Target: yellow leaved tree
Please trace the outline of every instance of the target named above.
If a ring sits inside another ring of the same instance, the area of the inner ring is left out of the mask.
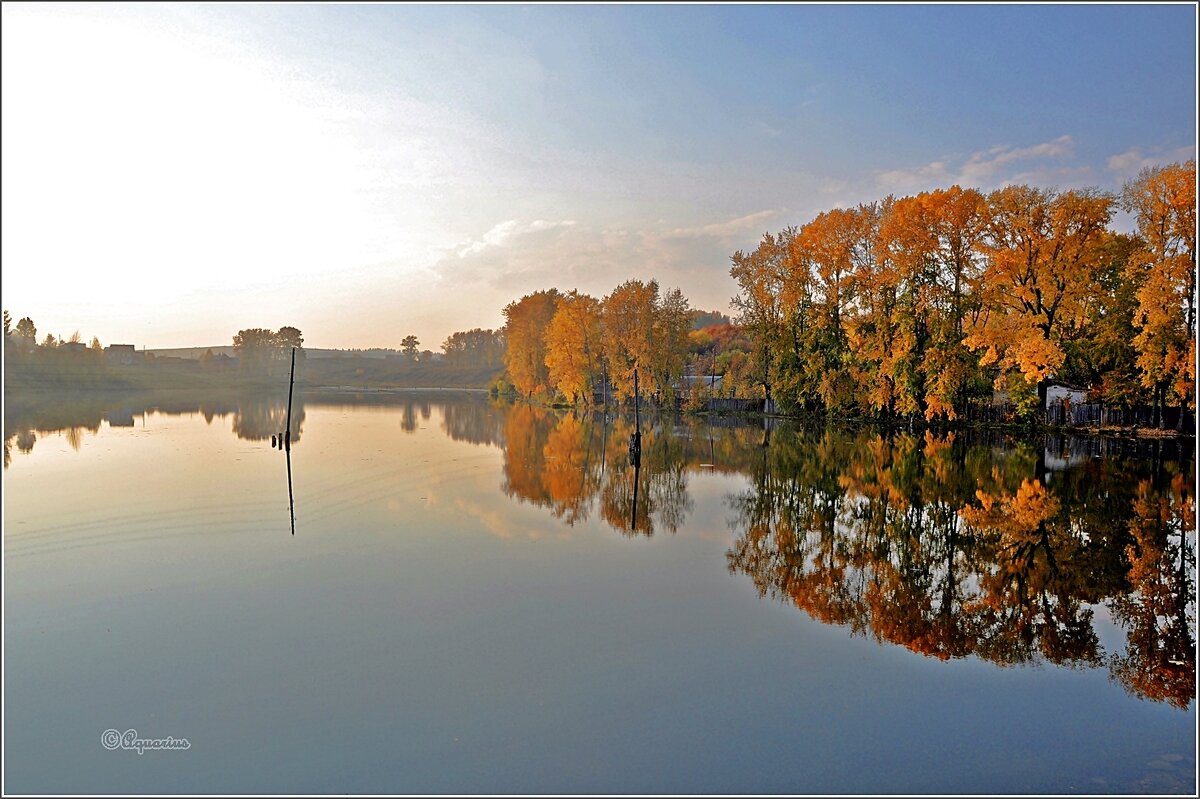
[[[1140,284],[1133,323],[1138,332],[1133,341],[1143,385],[1153,391],[1156,407],[1170,403],[1195,408],[1196,351],[1196,163],[1191,160],[1186,163],[1144,170],[1139,177],[1125,185],[1122,200],[1126,209],[1136,214],[1138,231],[1143,246],[1129,259],[1130,276]]]
[[[999,365],[996,388],[1010,390],[1024,413],[1044,405],[1047,382],[1063,366],[1066,356],[1064,345],[1078,336],[1100,301],[1094,275],[1108,237],[1114,197],[1098,191],[1087,190],[1058,193],[1025,186],[1007,186],[988,195],[988,224],[983,247],[987,260],[979,292],[984,311],[968,326],[964,344],[973,351],[982,351],[980,365]]]

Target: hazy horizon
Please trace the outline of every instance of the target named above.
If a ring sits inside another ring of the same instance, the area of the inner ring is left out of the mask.
[[[551,286],[603,295],[624,279],[639,278],[682,289],[694,308],[730,312],[729,256],[771,231],[808,221],[821,210],[957,184],[988,190],[1010,183],[1117,190],[1143,167],[1196,156],[1196,9],[1192,4],[1080,6],[466,6],[6,4],[3,8],[3,304],[15,320],[30,316],[40,332],[157,349],[229,345],[239,328],[297,326],[311,348],[397,348],[408,333],[435,352],[453,331],[502,326],[502,306],[526,293]]]

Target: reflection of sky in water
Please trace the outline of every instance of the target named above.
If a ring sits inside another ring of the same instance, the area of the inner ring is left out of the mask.
[[[597,509],[570,527],[544,508],[503,494],[505,451],[447,437],[442,406],[434,402],[428,418],[397,409],[307,405],[302,439],[293,450],[296,538],[289,535],[284,459],[267,442],[237,439],[230,417],[147,415],[146,424],[84,432],[77,452],[61,433],[41,433],[29,454],[15,453],[4,475],[6,580],[6,763],[9,791],[140,792],[624,792],[933,793],[1191,791],[1194,766],[1195,702],[1186,712],[1130,697],[1100,669],[1000,668],[973,658],[943,662],[846,634],[782,603],[761,600],[747,576],[728,572],[725,555],[732,542],[727,496],[747,490],[747,476],[697,468],[686,473],[690,505],[676,534],[627,537],[607,526]],[[108,752],[98,739],[110,727],[189,738],[188,752]],[[1097,628],[1106,649],[1123,641],[1099,611]]]

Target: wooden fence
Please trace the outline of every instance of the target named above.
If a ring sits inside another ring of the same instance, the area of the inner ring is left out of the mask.
[[[1127,408],[1109,406],[1102,403],[1083,403],[1061,400],[1050,403],[1046,410],[1045,421],[1049,425],[1100,427],[1134,427],[1195,430],[1195,414],[1179,407],[1170,407],[1159,409],[1146,405],[1139,405]]]
[[[1141,405],[1130,407],[1117,407],[1100,403],[1072,402],[1068,400],[1057,400],[1050,402],[1041,421],[1048,425],[1070,427],[1131,427],[1192,430],[1196,429],[1194,412],[1176,407],[1156,410],[1153,406]],[[1022,420],[1013,404],[978,404],[969,406],[963,416],[964,421],[991,423],[1018,423]]]

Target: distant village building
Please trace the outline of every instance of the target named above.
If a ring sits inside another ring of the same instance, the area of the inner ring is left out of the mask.
[[[1084,403],[1087,399],[1087,390],[1058,381],[1050,380],[1047,385],[1045,409],[1065,401],[1070,405]],[[993,394],[992,404],[1001,405],[1011,402],[1009,392],[997,389]]]
[[[104,348],[104,352],[108,362],[125,365],[132,364],[137,358],[136,345],[114,344]]]
[[[88,349],[87,345],[81,342],[65,342],[59,345],[59,349],[65,352],[72,353],[86,353]]]
[[[1061,382],[1051,381],[1048,385],[1047,389],[1046,402],[1047,407],[1057,402],[1067,401],[1073,405],[1085,402],[1087,398],[1087,391]]]
[[[696,388],[705,388],[715,392],[720,390],[723,385],[724,375],[701,375],[685,374],[680,378],[680,382],[674,387],[682,393],[686,394]]]

